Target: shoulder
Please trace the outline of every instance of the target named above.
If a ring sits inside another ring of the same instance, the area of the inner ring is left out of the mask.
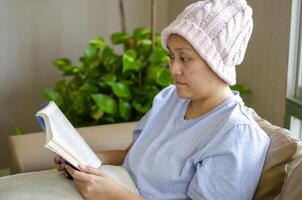
[[[152,107],[157,106],[155,107],[162,106],[169,104],[170,106],[175,104],[176,103],[180,101],[180,99],[177,95],[176,93],[176,89],[174,85],[171,85],[163,89],[154,97],[153,102],[153,103]]]
[[[150,110],[146,113],[142,119],[141,119],[139,124],[144,124],[151,119],[154,119],[155,116],[157,120],[158,118],[158,113],[162,113],[162,112],[164,109],[166,113],[167,112],[176,105],[179,101],[179,99],[176,93],[176,89],[174,85],[171,85],[161,90],[153,99],[152,106]],[[162,117],[163,117],[163,115],[159,115]]]
[[[163,89],[156,95],[154,99],[160,100],[164,100],[168,98],[175,97],[175,94],[177,97],[176,93],[176,89],[174,85],[171,85]]]
[[[239,104],[235,106],[234,107],[229,114],[226,124],[227,124],[225,128],[226,132],[224,133],[227,136],[233,137],[234,136],[238,138],[255,138],[264,142],[265,143],[269,142],[270,140],[267,134],[262,130],[254,119],[252,115],[249,111],[249,108],[241,104]]]
[[[233,116],[232,112],[231,116],[215,137],[210,141],[206,147],[206,156],[221,155],[226,155],[230,154],[237,158],[244,157],[252,160],[256,157],[260,158],[264,158],[270,143],[270,140],[266,133],[256,124],[252,120],[248,118],[244,115],[239,115],[238,113]]]

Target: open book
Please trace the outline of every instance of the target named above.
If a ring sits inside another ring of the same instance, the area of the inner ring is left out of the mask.
[[[81,164],[92,167],[97,168],[112,176],[118,183],[130,190],[138,194],[138,192],[133,182],[126,169],[121,166],[117,166],[103,165],[96,155],[80,135],[63,113],[52,100],[44,108],[37,112],[36,117],[41,127],[46,134],[46,142],[45,147],[49,149],[60,156],[64,159],[70,164],[74,167],[78,169],[79,164]]]
[[[39,123],[42,128],[46,134],[46,142],[45,147],[49,149],[63,158],[74,167],[78,168],[79,164],[82,164],[96,168],[98,168],[101,166],[101,162],[96,155],[87,144],[69,121],[62,112],[52,100],[51,102],[41,110],[37,112],[36,116]]]

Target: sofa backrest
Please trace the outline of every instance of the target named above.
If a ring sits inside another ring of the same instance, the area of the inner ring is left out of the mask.
[[[10,136],[9,139],[10,166],[11,174],[26,172],[36,171],[54,168],[53,160],[54,154],[50,151],[44,147],[45,141],[45,134],[40,132],[41,133],[34,133],[22,135],[18,135]],[[77,129],[82,136],[91,148],[96,152],[111,150],[116,149],[124,149],[131,143],[132,139],[132,131],[136,125],[136,122],[129,122],[127,123],[120,123],[116,124],[102,125],[79,128]]]
[[[302,147],[301,140],[296,139],[292,138],[289,134],[290,132],[286,129],[278,127],[273,125],[267,121],[261,118],[253,110],[253,116],[255,120],[258,124],[267,134],[271,140],[270,146],[268,151],[263,169],[262,174],[253,199],[256,200],[293,200],[302,199],[302,186],[300,186],[302,178],[300,180],[296,177],[301,177],[302,171]]]

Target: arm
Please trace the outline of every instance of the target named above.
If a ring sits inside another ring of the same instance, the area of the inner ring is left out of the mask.
[[[131,149],[132,145],[132,143],[124,150],[116,150],[100,152],[96,153],[96,154],[98,157],[102,162],[102,164],[107,165],[122,165],[123,162],[125,157],[130,149]]]

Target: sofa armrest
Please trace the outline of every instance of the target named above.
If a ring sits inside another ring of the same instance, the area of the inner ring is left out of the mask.
[[[10,168],[12,174],[24,172],[36,171],[41,170],[50,169],[54,167],[53,162],[54,154],[44,147],[45,141],[45,134],[41,132],[37,133],[32,133],[19,136],[10,136],[9,139]],[[103,125],[79,128],[77,129],[84,138],[90,147],[96,152],[117,149],[124,149],[131,143],[132,137],[132,132],[137,122],[129,122],[127,123],[120,123],[107,125]]]

